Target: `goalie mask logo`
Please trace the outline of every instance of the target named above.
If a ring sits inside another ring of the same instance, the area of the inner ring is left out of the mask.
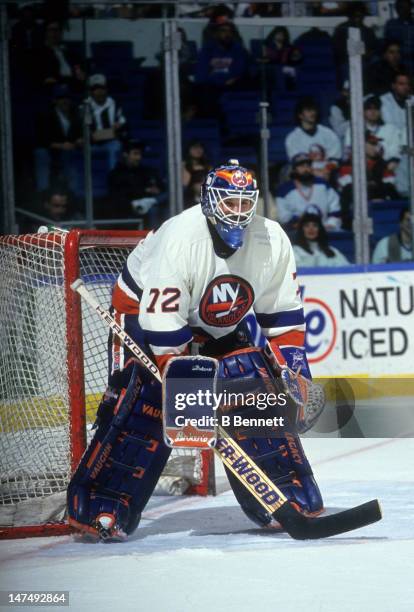
[[[247,186],[248,182],[248,178],[245,173],[239,170],[237,170],[232,174],[231,179],[231,183],[235,186],[239,188],[243,188]]]
[[[205,291],[200,302],[199,311],[200,317],[207,325],[217,327],[227,327],[235,325],[241,320],[248,311],[252,305],[254,300],[254,292],[252,287],[246,280],[234,275],[222,275],[210,282]]]

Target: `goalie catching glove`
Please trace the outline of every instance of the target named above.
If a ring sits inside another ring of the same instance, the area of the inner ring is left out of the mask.
[[[275,345],[267,344],[264,349],[264,353],[267,359],[272,366],[276,374],[281,380],[285,391],[294,402],[297,408],[296,423],[296,429],[298,433],[305,433],[316,423],[324,408],[326,399],[323,387],[301,374],[301,366],[295,371],[289,368],[283,355],[279,348]]]
[[[297,408],[295,423],[296,431],[301,434],[307,432],[316,422],[324,409],[326,400],[324,391],[322,386],[313,382],[309,368],[304,347],[286,344],[280,347],[281,337],[276,337],[268,341],[264,335],[254,315],[247,315],[238,326],[237,335],[241,341],[251,346],[261,347],[266,360],[276,377],[281,379],[285,391],[295,404]]]

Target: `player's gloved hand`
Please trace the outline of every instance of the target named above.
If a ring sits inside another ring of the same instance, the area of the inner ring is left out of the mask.
[[[147,214],[150,209],[151,209],[153,205],[157,203],[157,199],[153,197],[146,197],[134,200],[130,203],[135,214],[139,215],[143,215]]]
[[[322,385],[312,382],[307,362],[305,351],[295,347],[286,347],[283,351],[274,343],[268,343],[264,350],[264,353],[271,364],[277,376],[281,377],[285,390],[295,403],[297,407],[296,430],[300,433],[304,433],[310,429],[315,423],[324,409],[326,399]]]

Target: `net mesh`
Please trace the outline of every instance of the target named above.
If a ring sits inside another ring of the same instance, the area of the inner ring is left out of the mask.
[[[71,374],[67,359],[67,338],[71,331],[66,329],[65,270],[65,243],[68,234],[49,233],[40,235],[1,237],[0,243],[0,525],[31,524],[54,517],[54,510],[48,507],[47,499],[59,499],[59,517],[62,512],[62,498],[70,477],[71,461],[69,379]],[[87,304],[82,303],[83,348],[86,421],[92,423],[102,394],[106,386],[107,328]],[[107,308],[110,303],[111,289],[132,247],[112,245],[109,239],[105,246],[80,246],[79,261],[81,276],[100,304]],[[159,492],[181,494],[191,485],[197,485],[207,476],[203,473],[201,453],[175,450],[166,469],[166,478],[160,482]],[[79,346],[79,358],[83,352]],[[89,427],[88,438],[92,435]]]

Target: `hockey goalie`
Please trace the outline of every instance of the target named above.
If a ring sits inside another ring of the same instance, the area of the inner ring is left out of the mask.
[[[234,159],[209,172],[201,188],[201,203],[168,220],[154,233],[150,233],[129,256],[113,290],[111,312],[117,322],[153,360],[162,372],[171,356],[197,354],[218,358],[220,377],[229,379],[273,377],[281,379],[297,404],[297,431],[304,431],[312,425],[322,408],[310,407],[307,396],[311,378],[304,348],[304,315],[296,275],[295,261],[289,240],[279,224],[256,214],[258,191],[253,175]],[[161,385],[139,364],[117,338],[110,333],[108,344],[108,386],[98,409],[94,436],[68,487],[68,512],[70,524],[79,531],[103,539],[124,539],[137,528],[143,510],[155,487],[171,451],[163,442]],[[247,437],[237,440],[241,447],[282,491],[294,507],[308,516],[314,516],[323,511],[322,498],[297,433],[292,444],[292,437]],[[273,519],[232,474],[228,474],[230,484],[239,503],[248,517],[260,526],[271,527]]]

